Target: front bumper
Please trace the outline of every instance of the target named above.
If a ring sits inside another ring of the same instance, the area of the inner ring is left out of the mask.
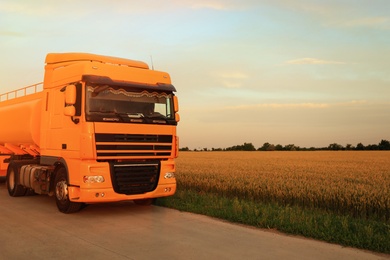
[[[142,192],[129,194],[118,192],[118,187],[114,187],[117,183],[116,176],[112,172],[113,170],[112,163],[91,161],[81,161],[70,163],[68,165],[69,176],[68,195],[71,201],[77,202],[90,203],[110,202],[143,199],[171,196],[176,192],[176,179],[174,178],[175,166],[174,159],[159,161],[159,173],[154,177],[158,176],[157,184],[155,189]],[[90,176],[88,175],[101,176],[104,178],[104,182],[98,183],[84,183],[83,180],[84,176]],[[171,178],[166,178],[165,173],[173,173]],[[132,182],[124,184],[132,186]]]
[[[156,198],[170,196],[174,195],[176,191],[176,183],[174,184],[170,184],[158,185],[154,191],[142,194],[127,195],[121,194],[116,193],[112,188],[88,189],[83,189],[79,187],[68,187],[69,196],[70,200],[76,202],[91,203],[95,203],[112,202],[133,200],[140,199]]]

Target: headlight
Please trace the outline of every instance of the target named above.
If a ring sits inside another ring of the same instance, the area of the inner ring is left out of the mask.
[[[96,183],[103,183],[105,180],[103,176],[96,175],[98,176],[84,176],[83,179],[84,183],[91,183],[89,184]]]
[[[175,178],[174,172],[167,172],[166,174],[165,172],[164,178],[167,179]]]

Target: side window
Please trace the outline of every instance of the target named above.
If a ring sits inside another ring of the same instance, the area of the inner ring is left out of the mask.
[[[157,103],[156,102],[154,112],[157,112],[165,116],[166,116],[167,111],[166,110],[166,106],[165,104]]]

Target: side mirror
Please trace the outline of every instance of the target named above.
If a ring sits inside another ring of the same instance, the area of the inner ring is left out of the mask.
[[[74,105],[76,102],[76,86],[72,84],[67,86],[66,85],[65,96],[65,101],[66,105]]]
[[[180,115],[177,113],[175,113],[175,121],[178,122],[180,121]]]
[[[74,105],[76,104],[76,86],[72,84],[71,85],[67,85],[65,88],[65,100],[64,115],[67,116],[73,117],[76,113],[76,109]]]
[[[174,106],[174,111],[177,112],[179,111],[179,105],[177,96],[173,96]]]
[[[70,106],[68,106],[64,107],[64,115],[67,116],[71,116],[71,117],[75,116],[76,112],[76,110],[74,106],[72,105]]]

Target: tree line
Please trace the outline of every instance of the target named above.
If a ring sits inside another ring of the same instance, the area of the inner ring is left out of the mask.
[[[311,148],[297,146],[293,144],[283,145],[279,144],[275,145],[267,142],[260,147],[256,148],[252,143],[245,143],[241,145],[237,145],[225,148],[215,148],[207,149],[209,148],[197,149],[192,150],[195,151],[305,151],[328,150],[334,151],[347,150],[390,150],[390,141],[382,139],[378,144],[370,144],[366,146],[361,143],[359,143],[355,146],[348,144],[344,146],[340,144],[336,143],[329,144],[327,147],[309,147]],[[188,147],[184,147],[179,149],[181,151],[192,151]]]

